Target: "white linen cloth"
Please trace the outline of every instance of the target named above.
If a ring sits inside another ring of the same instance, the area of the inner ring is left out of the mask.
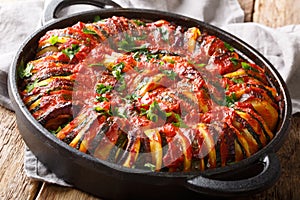
[[[219,27],[237,36],[255,48],[265,56],[275,67],[286,82],[292,98],[293,108],[293,113],[300,112],[300,90],[297,88],[300,83],[300,25],[291,25],[274,29],[255,23],[243,23],[244,14],[237,0],[202,0],[198,1],[192,0],[114,0],[123,7],[142,8],[150,8],[152,9],[173,12],[191,17],[204,21]],[[14,110],[10,102],[7,91],[7,73],[14,56],[19,47],[26,38],[41,26],[42,13],[44,8],[52,0],[31,0],[15,1],[8,1],[0,2],[0,104],[9,109]],[[70,185],[59,179],[52,173],[45,168],[30,151],[26,147],[25,158],[25,170],[27,175],[32,178],[48,182],[66,186]],[[78,6],[74,9],[66,9],[60,14],[64,15],[68,12],[78,11]]]

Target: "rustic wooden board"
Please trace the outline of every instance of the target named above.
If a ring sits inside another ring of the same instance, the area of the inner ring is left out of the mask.
[[[300,16],[299,12],[300,8],[300,0],[255,0],[255,6],[253,16],[253,21],[270,26],[271,27],[278,27],[290,24],[299,24],[300,22]]]
[[[65,200],[71,199],[69,200],[75,199],[94,200],[100,199],[81,191],[73,188],[63,187],[62,187],[52,184],[44,183],[36,199],[39,200],[46,200],[44,199],[51,200],[58,200],[67,199]]]
[[[23,167],[24,151],[24,144],[22,139],[18,131],[16,124],[16,118],[14,113],[9,111],[4,108],[0,106],[0,170],[0,199],[30,199],[34,199],[34,198],[39,187],[39,182],[33,181],[26,177]]]

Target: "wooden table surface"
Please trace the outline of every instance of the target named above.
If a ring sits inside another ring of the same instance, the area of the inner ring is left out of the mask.
[[[12,199],[16,199],[20,200],[25,199],[29,200],[34,199],[42,200],[47,199],[57,199],[61,200],[68,199],[85,199],[92,200],[97,198],[79,190],[72,188],[63,187],[38,181],[32,180],[25,175],[23,162],[24,156],[24,143],[18,131],[16,124],[16,118],[14,113],[0,106],[0,195],[0,199],[7,200]],[[300,115],[293,115],[292,124],[292,129],[287,138],[282,148],[277,153],[281,162],[282,168],[282,174],[278,182],[271,188],[259,194],[243,198],[244,200],[265,199],[291,200],[300,198],[300,190],[298,189],[300,182],[300,138],[299,134],[300,126]],[[253,21],[273,27],[278,27],[290,24],[300,24],[300,14],[298,13],[300,9],[300,0],[238,0],[245,13],[245,22]]]

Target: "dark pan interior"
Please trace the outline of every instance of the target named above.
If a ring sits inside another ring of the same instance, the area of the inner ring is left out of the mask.
[[[187,179],[197,176],[216,177],[223,180],[230,179],[234,173],[242,179],[242,175],[247,169],[255,172],[254,168],[260,167],[259,161],[267,154],[275,152],[279,149],[288,133],[291,117],[291,102],[287,88],[284,82],[275,68],[260,54],[254,49],[239,39],[225,32],[218,28],[202,22],[189,18],[169,13],[148,10],[130,9],[114,9],[100,11],[86,12],[49,23],[34,33],[28,39],[21,47],[16,56],[9,75],[9,88],[10,96],[15,106],[17,117],[17,121],[20,132],[26,144],[32,151],[45,165],[59,176],[82,190],[86,191],[101,197],[112,198],[138,198],[143,197],[176,198],[190,196],[198,197],[204,194],[193,192],[183,186]],[[276,135],[272,141],[264,148],[249,158],[230,166],[209,170],[202,172],[180,173],[144,173],[140,170],[126,168],[93,158],[70,147],[61,141],[58,140],[52,135],[33,118],[22,101],[18,92],[18,85],[17,68],[21,62],[25,63],[34,57],[37,47],[38,40],[42,36],[49,30],[68,27],[80,21],[87,22],[92,22],[97,15],[103,18],[114,16],[123,16],[129,18],[143,19],[152,21],[163,19],[173,22],[184,27],[189,27],[196,26],[202,31],[218,37],[232,46],[246,58],[265,68],[268,76],[282,97],[280,112],[280,121]]]

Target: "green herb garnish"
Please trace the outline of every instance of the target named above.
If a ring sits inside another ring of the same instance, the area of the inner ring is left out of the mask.
[[[104,101],[108,102],[109,101],[106,97],[100,96],[96,96],[96,100],[99,102],[104,102]]]
[[[239,61],[237,58],[233,57],[229,59],[231,60],[230,61],[236,66],[238,65],[238,61]]]
[[[110,111],[108,111],[105,109],[99,106],[95,106],[94,109],[96,112],[102,114],[110,116],[112,115]]]
[[[255,72],[260,72],[258,70],[254,68],[249,64],[245,62],[242,62],[241,64],[243,69],[247,70],[251,70]]]
[[[51,130],[50,132],[55,135],[61,130],[62,130],[62,127],[60,126],[55,130]]]
[[[131,52],[145,50],[148,46],[150,44],[145,44],[138,46],[136,46],[136,42],[134,41],[142,40],[146,39],[147,35],[135,36],[130,36],[129,34],[125,33],[124,35],[124,39],[122,41],[118,42],[118,50],[122,50],[127,52]]]
[[[169,33],[168,29],[164,26],[163,26],[159,28],[159,31],[161,35],[162,40],[166,42],[170,41],[169,40]]]
[[[21,63],[21,64],[18,69],[18,74],[21,79],[30,77],[32,75],[31,71],[34,67],[34,65],[30,63],[27,64],[25,70],[24,68],[24,64]]]
[[[105,65],[102,63],[93,63],[88,65],[90,67],[101,67]]]
[[[194,65],[200,68],[204,67],[205,66],[207,65],[204,63],[198,63],[200,64],[196,64]]]
[[[109,85],[99,84],[98,83],[96,90],[97,93],[99,94],[103,94],[107,92],[110,92],[113,88],[113,87]]]
[[[83,28],[82,32],[86,34],[97,35],[98,35],[95,31],[87,29],[88,28]]]
[[[119,86],[115,89],[120,92],[121,91],[123,91],[126,87],[126,83],[124,77],[123,75],[122,77],[122,71],[125,66],[126,65],[122,62],[117,64],[112,67],[112,75],[118,80],[118,84]]]
[[[240,84],[244,83],[244,80],[241,78],[232,78],[231,80],[235,83]]]
[[[224,104],[225,106],[230,107],[233,105],[234,105],[234,103],[238,100],[235,93],[234,92],[229,96],[225,96],[225,100]]]
[[[138,95],[134,93],[135,94],[128,95],[130,94],[126,95],[125,99],[132,101],[135,100],[137,100],[142,97]]]
[[[234,52],[234,48],[229,44],[225,42],[224,41],[224,45],[229,51]]]
[[[122,62],[120,63],[119,63],[113,66],[112,69],[112,74],[118,81],[121,77],[122,71],[125,66],[126,65]]]
[[[80,46],[77,44],[72,44],[70,48],[65,48],[67,49],[62,50],[62,54],[63,53],[69,57],[70,61],[74,58],[75,54],[80,50]]]
[[[177,121],[178,122],[173,122],[172,124],[177,127],[185,128],[189,128],[188,127],[181,118],[179,114],[175,113],[173,113],[173,115]]]
[[[145,163],[144,166],[145,167],[149,168],[151,171],[155,171],[156,167],[154,164],[150,163]]]
[[[161,70],[163,74],[165,74],[169,79],[174,80],[176,80],[174,79],[178,76],[177,75],[173,70]]]
[[[112,112],[111,110],[113,116],[117,116],[123,118],[127,118],[126,109],[123,107],[120,108],[116,107],[113,109],[112,108]]]
[[[133,22],[138,26],[146,26],[146,23],[142,21],[137,19],[133,19]]]
[[[142,107],[141,112],[140,114],[142,115],[146,115],[148,119],[154,122],[157,122],[158,120],[159,115],[161,117],[166,118],[166,113],[163,111],[161,109],[159,105],[155,100],[149,107],[149,109],[147,110],[143,108]]]

